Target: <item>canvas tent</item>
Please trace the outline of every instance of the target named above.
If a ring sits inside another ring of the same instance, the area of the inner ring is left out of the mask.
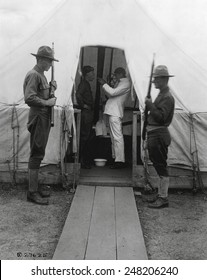
[[[138,0],[68,0],[62,2],[46,20],[38,26],[37,31],[18,47],[1,59],[0,66],[1,94],[0,99],[0,127],[1,131],[0,152],[0,170],[7,170],[11,168],[26,169],[29,155],[29,135],[26,129],[27,117],[29,108],[24,104],[23,95],[23,81],[26,74],[35,64],[34,58],[29,53],[36,53],[39,46],[55,44],[55,56],[61,61],[55,64],[55,78],[58,84],[57,94],[57,105],[55,109],[55,127],[52,128],[43,164],[59,164],[64,156],[68,139],[62,132],[63,119],[67,115],[68,134],[74,123],[72,95],[79,67],[81,48],[88,46],[104,46],[123,50],[126,62],[126,67],[131,78],[133,86],[139,100],[140,110],[143,111],[144,101],[148,86],[150,70],[153,54],[156,53],[155,65],[164,64],[168,66],[169,70],[176,77],[171,79],[169,84],[176,100],[176,111],[170,130],[172,137],[172,142],[169,152],[169,164],[190,168],[192,164],[192,157],[197,150],[201,170],[207,171],[207,144],[205,140],[207,127],[207,97],[206,93],[207,85],[207,73],[201,68],[176,45],[156,24],[143,10]],[[152,89],[153,99],[156,94],[156,90]],[[48,72],[48,80],[51,78]]]

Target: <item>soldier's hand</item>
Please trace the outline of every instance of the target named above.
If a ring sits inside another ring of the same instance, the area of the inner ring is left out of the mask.
[[[50,84],[51,89],[52,87],[52,91],[55,91],[57,89],[57,85],[56,81],[51,81]]]
[[[148,105],[150,103],[152,103],[152,99],[147,97],[145,99],[145,104]]]
[[[58,98],[54,97],[52,98],[51,98],[47,100],[45,100],[46,104],[46,106],[52,107],[53,106],[56,104],[56,99]]]

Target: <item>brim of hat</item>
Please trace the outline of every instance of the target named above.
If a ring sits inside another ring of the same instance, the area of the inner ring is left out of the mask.
[[[53,61],[59,62],[59,60],[57,60],[57,59],[45,56],[42,56],[35,54],[32,53],[30,54],[36,57],[40,57],[47,58]]]

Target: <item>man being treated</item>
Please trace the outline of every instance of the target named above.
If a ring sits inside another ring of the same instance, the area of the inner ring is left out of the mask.
[[[80,140],[80,154],[81,168],[88,169],[90,169],[92,160],[90,154],[90,143],[93,124],[94,112],[94,104],[93,95],[90,83],[92,83],[95,77],[94,71],[93,67],[89,65],[85,65],[82,69],[82,77],[80,82],[76,93],[77,99],[78,104],[81,110],[81,117]]]

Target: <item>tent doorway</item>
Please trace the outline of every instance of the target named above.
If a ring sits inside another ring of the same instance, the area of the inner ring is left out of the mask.
[[[136,94],[133,88],[125,104],[124,116],[122,124],[123,128],[125,152],[126,168],[117,170],[111,169],[109,165],[112,160],[111,145],[111,141],[107,122],[104,117],[103,113],[105,104],[107,99],[101,89],[100,85],[97,80],[97,77],[103,77],[113,88],[114,82],[113,72],[118,67],[122,67],[126,69],[127,75],[130,79],[130,74],[127,69],[127,65],[124,51],[121,49],[103,46],[86,46],[81,49],[78,68],[75,79],[75,84],[73,94],[73,99],[74,107],[77,107],[76,91],[81,80],[81,70],[83,66],[89,65],[94,68],[95,75],[95,79],[90,83],[93,95],[94,103],[94,109],[93,128],[90,137],[89,152],[90,156],[89,160],[93,163],[91,169],[80,169],[80,183],[89,184],[97,183],[103,185],[111,184],[116,185],[125,184],[132,184],[133,174],[132,176],[133,158],[133,111],[139,111],[139,102]],[[136,154],[137,164],[141,164],[140,149],[140,126],[138,120],[137,147],[137,156]],[[93,160],[97,158],[107,159],[105,167],[96,167]],[[104,127],[99,127],[103,120]]]

